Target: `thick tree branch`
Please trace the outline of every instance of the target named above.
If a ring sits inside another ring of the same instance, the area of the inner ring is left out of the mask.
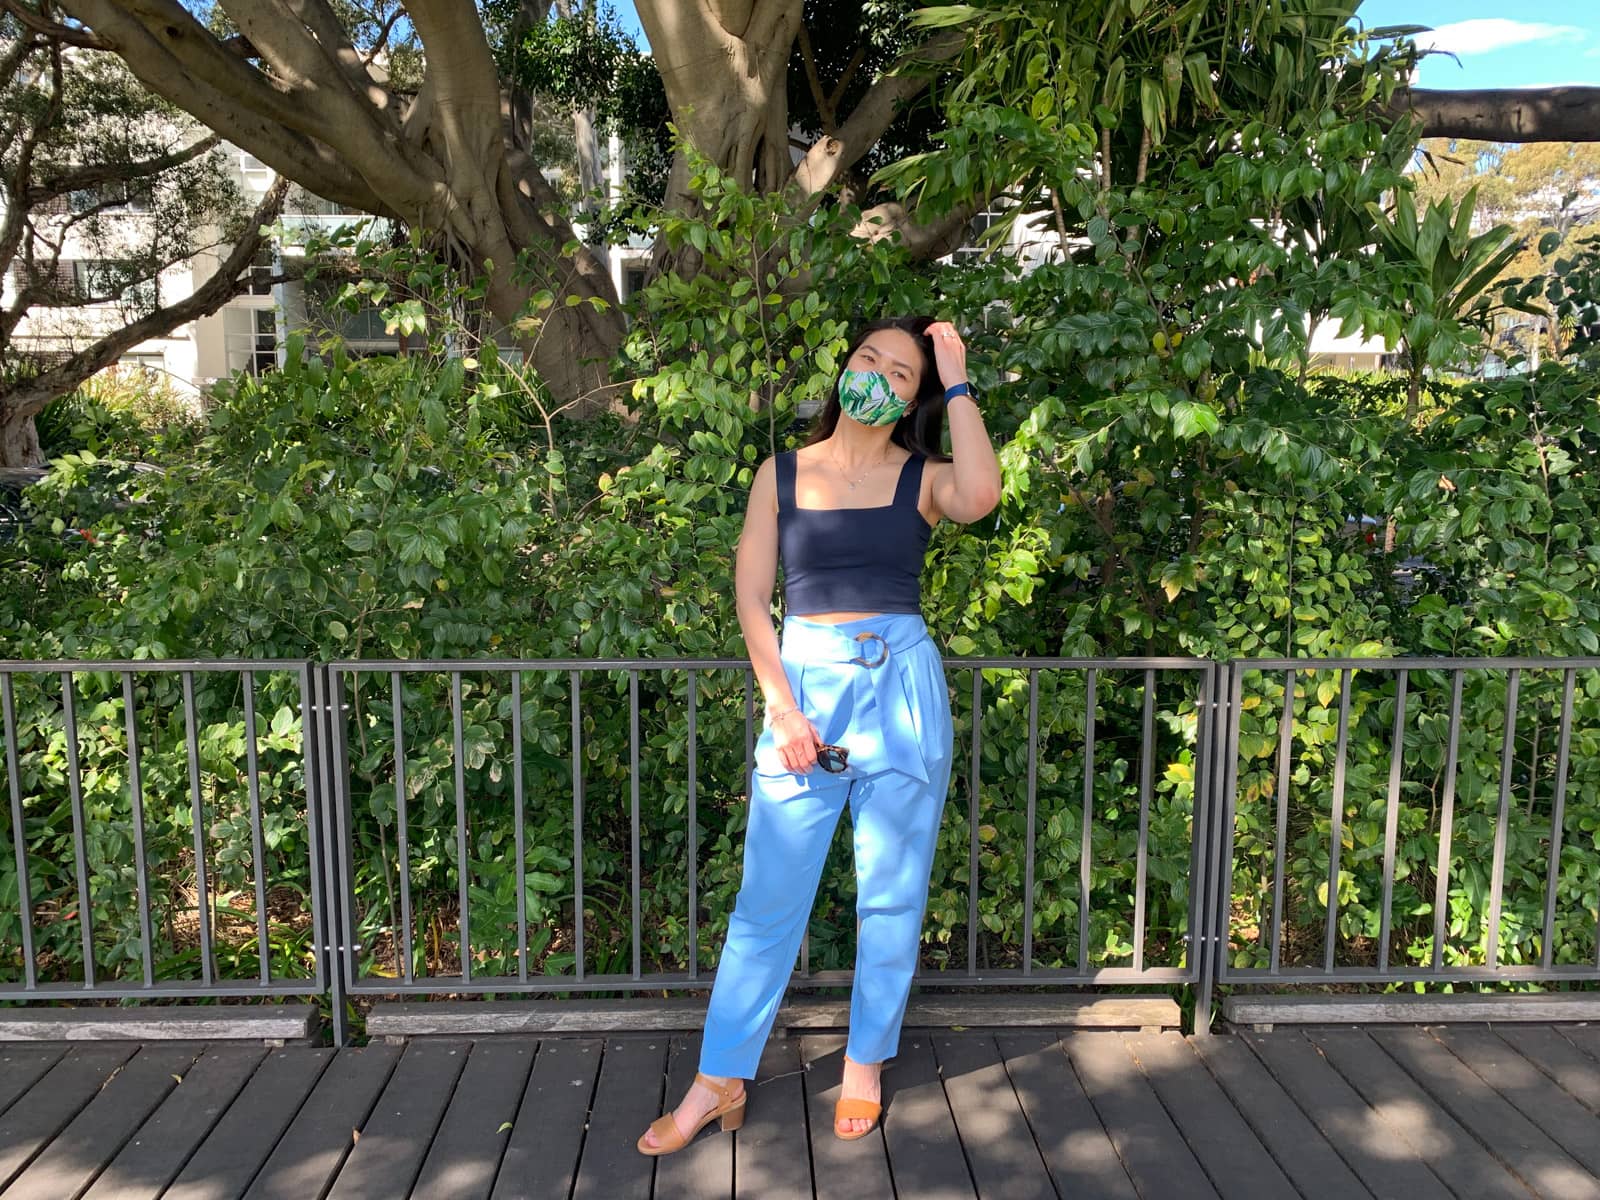
[[[30,9],[17,0],[0,0],[0,10],[10,14],[23,26],[58,43],[96,50],[106,50],[110,47],[88,30],[59,24]],[[8,72],[3,78],[11,78]]]
[[[920,94],[929,85],[928,73],[914,70],[915,65],[948,61],[961,51],[962,37],[958,31],[946,31],[905,56],[875,82],[834,135],[820,138],[795,168],[790,185],[797,200],[819,196],[871,149],[908,101]]]
[[[245,234],[206,282],[182,301],[158,310],[95,341],[63,362],[0,396],[0,425],[13,430],[38,414],[53,398],[67,393],[143,341],[165,335],[178,326],[213,312],[248,286],[244,275],[266,241],[260,231],[278,218],[289,183],[281,176],[268,190],[253,213]],[[11,445],[13,438],[4,437],[0,443]],[[37,440],[33,440],[33,453],[37,455]]]
[[[122,164],[95,164],[52,176],[33,186],[26,193],[26,202],[32,206],[61,195],[98,186],[108,182],[128,181],[149,177],[194,160],[220,144],[221,139],[215,135],[210,135],[183,149],[157,158]]]
[[[1393,120],[1409,115],[1421,120],[1421,137],[1442,137],[1516,143],[1551,141],[1588,142],[1600,141],[1600,87],[1563,87],[1559,88],[1462,90],[1402,89],[1395,94],[1386,112]]]

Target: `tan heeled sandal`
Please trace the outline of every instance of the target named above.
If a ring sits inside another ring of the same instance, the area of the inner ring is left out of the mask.
[[[657,1144],[652,1146],[641,1136],[637,1143],[638,1151],[647,1156],[660,1156],[681,1150],[691,1142],[708,1123],[720,1118],[722,1132],[734,1132],[743,1125],[747,1095],[743,1086],[739,1084],[737,1096],[733,1094],[737,1081],[731,1080],[721,1086],[697,1071],[695,1081],[713,1092],[719,1099],[718,1105],[702,1117],[686,1137],[681,1134],[670,1112],[657,1119],[648,1129],[656,1135]]]
[[[882,1111],[881,1104],[861,1099],[843,1098],[836,1103],[834,1117],[834,1131],[836,1136],[842,1140],[857,1140],[871,1133],[876,1127]],[[865,1119],[871,1122],[867,1128],[859,1131],[841,1132],[839,1128],[840,1120]]]

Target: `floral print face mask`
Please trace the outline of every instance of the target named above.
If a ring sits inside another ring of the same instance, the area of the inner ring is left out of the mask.
[[[840,376],[838,392],[842,411],[852,419],[863,425],[877,427],[892,425],[903,416],[908,403],[894,392],[887,378],[881,373],[845,369]]]

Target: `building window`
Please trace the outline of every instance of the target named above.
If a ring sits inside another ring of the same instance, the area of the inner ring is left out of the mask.
[[[273,249],[268,247],[259,251],[246,273],[249,283],[246,295],[271,295],[273,284],[269,281],[275,273],[275,257]]]
[[[258,376],[277,368],[277,330],[276,313],[274,309],[254,309],[255,334],[249,371],[253,375]]]
[[[979,261],[990,253],[990,248],[982,236],[1000,220],[1003,214],[996,210],[984,210],[975,215],[968,227],[967,235],[962,245],[952,255],[952,261],[957,265]]]

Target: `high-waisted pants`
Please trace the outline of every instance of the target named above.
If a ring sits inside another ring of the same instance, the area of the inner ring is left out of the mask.
[[[826,743],[843,746],[850,754],[846,772],[832,775],[815,766],[805,774],[792,774],[781,764],[769,728],[756,746],[741,884],[718,969],[705,1025],[699,1069],[709,1075],[752,1079],[796,960],[838,818],[847,804],[851,812],[857,885],[858,942],[847,1055],[858,1063],[878,1063],[894,1055],[918,953],[933,856],[950,777],[952,730],[949,695],[939,655],[919,615],[887,614],[834,625],[790,617],[784,622],[780,654],[796,701]]]

